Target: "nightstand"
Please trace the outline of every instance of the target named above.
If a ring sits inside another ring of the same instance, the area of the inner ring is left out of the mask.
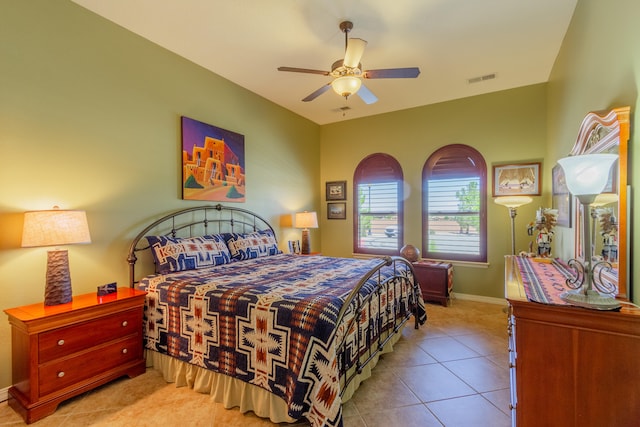
[[[412,263],[416,277],[421,289],[424,301],[434,301],[439,302],[446,307],[453,287],[453,266],[451,263],[428,261],[424,260]]]
[[[70,303],[52,306],[46,306],[40,303],[5,310],[12,328],[12,385],[9,389],[9,405],[21,415],[29,424],[53,413],[61,402],[124,375],[133,377],[145,372],[143,349],[142,323],[145,292],[129,288],[119,288],[116,293],[100,297],[95,293],[76,296]]]

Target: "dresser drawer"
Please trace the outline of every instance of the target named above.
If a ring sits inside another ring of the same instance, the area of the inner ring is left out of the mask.
[[[44,363],[115,339],[129,335],[141,332],[142,307],[132,309],[93,320],[43,333],[39,335],[39,363]]]
[[[42,365],[39,369],[39,395],[43,396],[52,392],[57,391],[108,370],[122,365],[127,362],[141,358],[142,350],[142,339],[141,334],[137,333],[105,346],[98,346],[89,351],[78,353],[77,355]]]

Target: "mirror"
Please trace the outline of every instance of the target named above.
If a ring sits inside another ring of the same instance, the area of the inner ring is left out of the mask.
[[[627,218],[628,211],[627,157],[628,151],[630,107],[621,107],[609,111],[599,112],[590,112],[583,120],[576,142],[569,155],[597,153],[616,153],[619,157],[612,170],[610,182],[603,193],[590,208],[591,212],[581,213],[581,206],[574,197],[575,227],[575,256],[582,259],[581,248],[581,214],[592,214],[592,230],[586,231],[591,233],[593,255],[609,259],[614,268],[615,277],[608,278],[618,285],[618,297],[628,299],[629,255],[629,230]]]

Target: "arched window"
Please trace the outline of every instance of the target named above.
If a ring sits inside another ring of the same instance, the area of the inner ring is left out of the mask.
[[[423,207],[422,256],[426,258],[464,261],[487,262],[486,215],[487,174],[485,160],[479,152],[470,146],[459,144],[454,144],[440,148],[429,157],[424,165],[422,178],[423,192]]]
[[[354,231],[354,253],[397,255],[403,244],[403,175],[401,166],[393,156],[382,153],[376,153],[364,158],[357,167],[354,174]]]

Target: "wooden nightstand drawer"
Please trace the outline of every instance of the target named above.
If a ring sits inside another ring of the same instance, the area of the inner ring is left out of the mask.
[[[71,357],[61,359],[42,365],[39,370],[39,388],[41,396],[57,391],[108,370],[140,357],[142,350],[142,338],[140,334],[135,334],[124,339],[106,345],[93,347],[90,351],[80,352]]]
[[[43,333],[39,335],[39,362],[43,363],[108,341],[141,332],[140,323],[142,316],[142,306],[123,312],[114,314],[76,325],[66,327]]]

